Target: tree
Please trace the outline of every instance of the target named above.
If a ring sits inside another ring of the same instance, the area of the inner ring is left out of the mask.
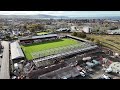
[[[77,36],[82,38],[86,38],[86,36],[85,32],[79,32],[78,31]]]
[[[20,34],[19,32],[18,36],[22,36],[21,32]]]
[[[72,36],[76,36],[82,38],[86,38],[86,34],[83,32],[74,32],[73,31]]]
[[[91,38],[92,43],[94,40],[94,38]]]
[[[77,37],[81,37],[81,33],[79,32],[77,32]]]
[[[96,43],[96,44],[100,45],[101,44],[99,40],[97,38]]]
[[[32,32],[38,31],[36,30],[43,31],[44,29],[44,25],[40,24],[30,24],[32,25],[27,25],[27,30],[30,30]]]
[[[99,29],[97,29],[96,31],[98,34],[99,30]]]
[[[11,40],[11,37],[8,35],[6,35],[6,39],[9,40]]]
[[[86,34],[83,32],[75,32],[74,31],[73,36],[76,36],[82,38],[86,38]]]
[[[77,32],[73,32],[72,35],[73,36],[77,36]]]
[[[105,27],[108,27],[109,26],[108,22],[106,25],[105,23]]]
[[[82,38],[86,38],[86,35],[83,31],[82,34],[81,32]]]
[[[87,41],[88,40],[92,39],[90,37],[86,37]]]
[[[27,29],[27,25],[24,25],[23,28],[26,32]]]
[[[37,29],[43,31],[44,29],[44,25],[40,24],[37,24],[36,27]]]
[[[106,30],[102,30],[101,33],[102,34],[106,34],[107,33]]]

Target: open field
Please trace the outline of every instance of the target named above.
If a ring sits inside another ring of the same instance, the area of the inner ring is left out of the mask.
[[[41,35],[48,34],[48,32],[41,32],[37,33],[37,35]]]
[[[102,44],[103,45],[118,52],[120,53],[120,36],[118,35],[94,35],[90,34],[86,36],[96,39],[94,40],[100,40],[100,41]]]
[[[52,49],[63,47],[65,47],[71,45],[69,46],[74,45],[75,45],[79,43],[78,41],[71,39],[58,39],[60,40],[50,41],[49,41],[41,43],[29,45],[26,45],[22,46],[24,45],[21,46],[24,52],[27,59],[30,60],[34,59],[31,54],[37,52],[43,51],[47,50]]]

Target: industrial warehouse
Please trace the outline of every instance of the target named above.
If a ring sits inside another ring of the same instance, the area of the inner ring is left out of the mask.
[[[76,69],[78,68],[73,68],[71,65],[72,63],[73,67],[75,63],[76,65],[77,60],[71,61],[65,59],[69,59],[70,57],[74,57],[85,53],[94,52],[97,50],[99,50],[97,45],[94,44],[87,40],[86,40],[69,35],[63,36],[61,36],[57,34],[46,34],[48,35],[35,36],[19,39],[18,41],[12,42],[10,45],[11,53],[12,71],[12,76],[11,78],[19,77],[23,77],[24,75],[24,78],[35,79],[33,78],[39,79],[43,78],[44,74],[47,75],[47,79],[51,74],[48,74],[54,72],[58,73],[62,72],[61,74],[63,73],[65,74],[58,76],[60,77],[56,76],[54,75],[59,75],[59,74],[55,74],[53,75],[55,76],[48,79],[50,79],[54,78],[59,79],[63,79],[68,77],[66,76],[70,76],[67,78],[75,77],[79,75],[80,75],[79,70]],[[64,73],[65,70],[66,74]],[[66,71],[67,69],[68,73]],[[71,73],[71,74],[69,73],[70,71]]]

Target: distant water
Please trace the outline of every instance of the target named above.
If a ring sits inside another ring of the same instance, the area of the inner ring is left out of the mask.
[[[106,17],[71,17],[71,19],[105,19],[116,20],[120,20],[120,16],[110,16],[112,17],[108,16],[104,16]]]

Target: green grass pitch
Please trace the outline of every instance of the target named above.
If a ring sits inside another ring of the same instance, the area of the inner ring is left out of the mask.
[[[53,41],[49,41],[35,44],[30,45],[26,45],[22,46],[24,45],[21,46],[24,52],[26,57],[28,60],[32,60],[33,59],[31,53],[37,52],[40,51],[52,49],[56,48],[63,47],[70,45],[74,44],[72,45],[78,44],[78,41],[73,39],[69,39],[65,38],[67,39],[61,39]]]

